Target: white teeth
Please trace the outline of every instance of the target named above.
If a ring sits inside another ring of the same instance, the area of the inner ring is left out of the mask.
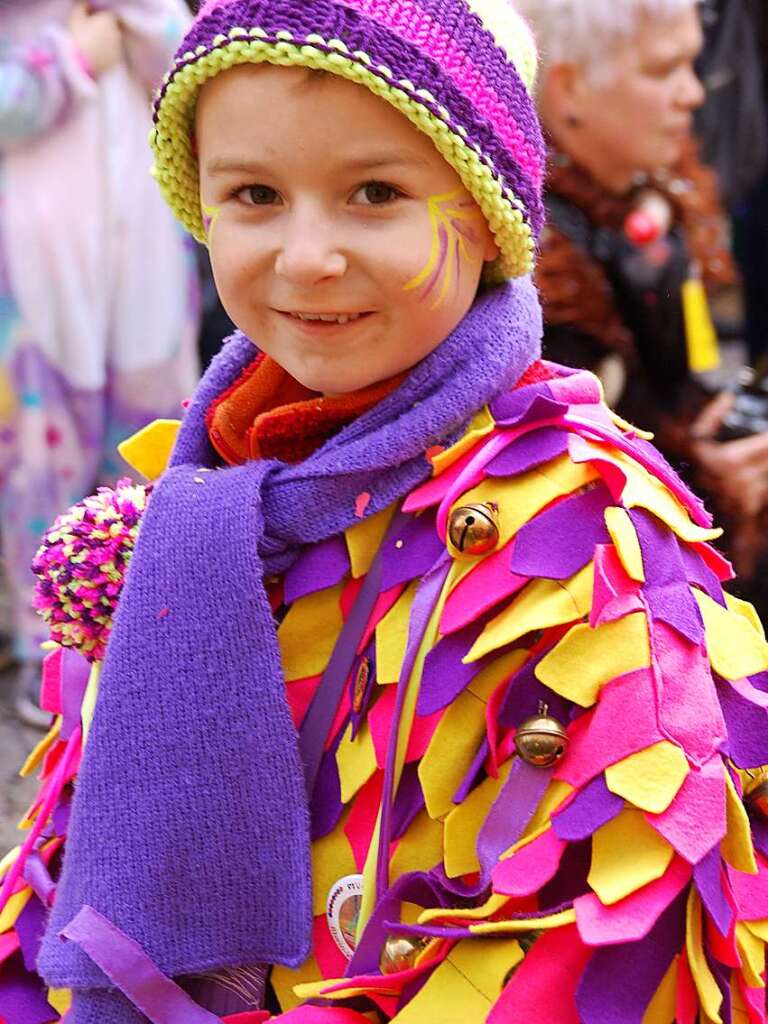
[[[335,322],[343,325],[358,319],[362,314],[358,313],[348,314],[321,314],[299,313],[290,313],[293,318],[297,318],[303,321],[312,321]]]

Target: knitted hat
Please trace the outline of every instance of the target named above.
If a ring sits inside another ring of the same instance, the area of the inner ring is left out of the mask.
[[[325,70],[362,85],[403,113],[418,129],[427,134],[473,196],[488,221],[500,251],[493,277],[514,277],[532,271],[536,239],[543,220],[541,194],[545,157],[541,133],[531,97],[536,65],[536,49],[530,32],[508,0],[206,0],[179,50],[157,98],[151,142],[155,153],[155,174],[165,198],[185,227],[200,241],[205,241],[192,129],[198,91],[207,80],[236,64],[265,62]]]

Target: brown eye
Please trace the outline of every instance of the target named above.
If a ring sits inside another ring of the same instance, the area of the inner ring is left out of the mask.
[[[364,204],[371,205],[383,205],[389,203],[402,194],[395,187],[383,182],[374,182],[367,183],[359,189],[356,195]]]
[[[277,198],[277,194],[275,190],[267,186],[258,185],[242,189],[239,194],[243,201],[250,205],[269,205],[275,202]]]

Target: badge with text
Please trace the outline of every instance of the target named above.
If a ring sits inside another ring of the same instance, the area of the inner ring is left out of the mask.
[[[331,888],[328,895],[326,910],[326,916],[329,929],[338,947],[347,959],[351,959],[355,950],[357,929],[362,900],[363,884],[363,875],[355,874],[340,878]]]

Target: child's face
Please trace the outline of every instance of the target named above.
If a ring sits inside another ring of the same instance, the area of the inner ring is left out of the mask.
[[[223,304],[233,321],[261,348],[308,388],[328,394],[348,393],[407,370],[436,348],[461,320],[473,302],[484,261],[493,259],[498,253],[486,221],[456,175],[427,138],[412,127],[405,117],[362,87],[330,74],[319,76],[301,68],[244,65],[218,75],[201,91],[196,124],[201,196],[214,275]]]

